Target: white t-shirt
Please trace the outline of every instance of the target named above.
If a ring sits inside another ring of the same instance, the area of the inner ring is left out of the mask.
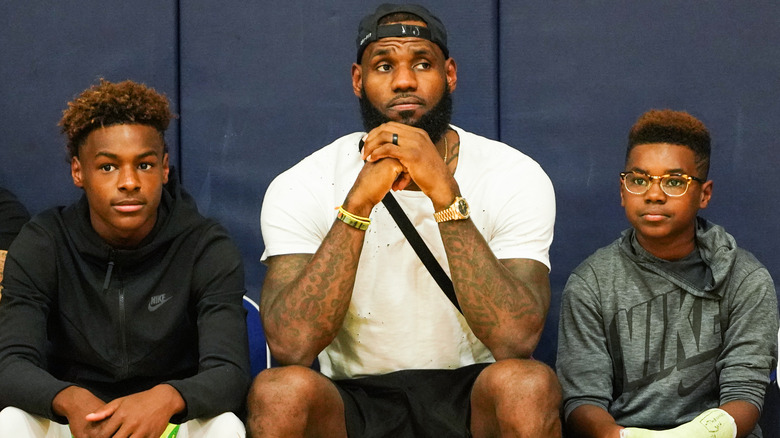
[[[366,232],[351,302],[342,328],[335,339],[319,356],[321,372],[334,379],[381,374],[404,369],[456,368],[493,359],[491,353],[474,335],[463,317],[452,305],[421,262],[381,202],[370,212],[371,224]],[[549,249],[553,236],[555,205],[553,187],[547,175],[535,161],[507,145],[472,134],[453,126],[460,138],[459,158],[455,176],[463,197],[469,202],[472,220],[498,259],[523,258],[537,260],[549,267]],[[342,204],[363,165],[358,148],[362,132],[347,135],[309,156],[274,180],[266,192],[261,215],[262,234],[266,247],[261,260],[277,255],[315,252],[333,224],[338,206]],[[422,192],[401,191],[392,193],[448,275],[449,267],[431,202]]]

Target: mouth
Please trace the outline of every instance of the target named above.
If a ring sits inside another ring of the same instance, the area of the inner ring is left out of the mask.
[[[112,207],[116,210],[123,213],[130,213],[135,212],[140,210],[144,207],[145,203],[141,200],[132,199],[128,199],[112,203]]]
[[[398,96],[392,100],[388,106],[390,110],[398,112],[411,111],[415,111],[425,105],[425,101],[419,97],[413,96]]]
[[[639,215],[645,220],[651,222],[656,222],[664,220],[668,218],[669,216],[661,212],[645,212]]]

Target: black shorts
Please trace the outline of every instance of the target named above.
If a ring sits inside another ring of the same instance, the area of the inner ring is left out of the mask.
[[[347,433],[349,438],[394,438],[405,437],[416,438],[433,437],[438,438],[469,437],[470,397],[473,384],[480,373],[490,363],[482,363],[451,370],[405,370],[383,375],[334,381],[344,402]]]

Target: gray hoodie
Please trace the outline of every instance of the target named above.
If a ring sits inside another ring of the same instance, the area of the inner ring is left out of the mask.
[[[700,264],[707,273],[692,277],[672,268],[676,265],[653,256],[637,244],[633,229],[626,230],[615,242],[597,251],[574,270],[564,289],[560,320],[557,368],[564,394],[564,413],[566,417],[579,405],[592,404],[607,410],[620,425],[664,429],[689,421],[705,410],[735,400],[747,401],[761,409],[770,372],[776,364],[778,319],[776,292],[769,272],[749,252],[737,247],[735,240],[721,227],[698,218],[696,236]],[[754,436],[762,436],[757,425]]]

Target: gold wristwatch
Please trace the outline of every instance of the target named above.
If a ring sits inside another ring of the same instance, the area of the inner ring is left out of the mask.
[[[439,223],[454,220],[461,220],[469,218],[470,214],[469,206],[467,202],[464,198],[457,196],[452,204],[446,209],[434,213],[434,217],[437,223]]]

